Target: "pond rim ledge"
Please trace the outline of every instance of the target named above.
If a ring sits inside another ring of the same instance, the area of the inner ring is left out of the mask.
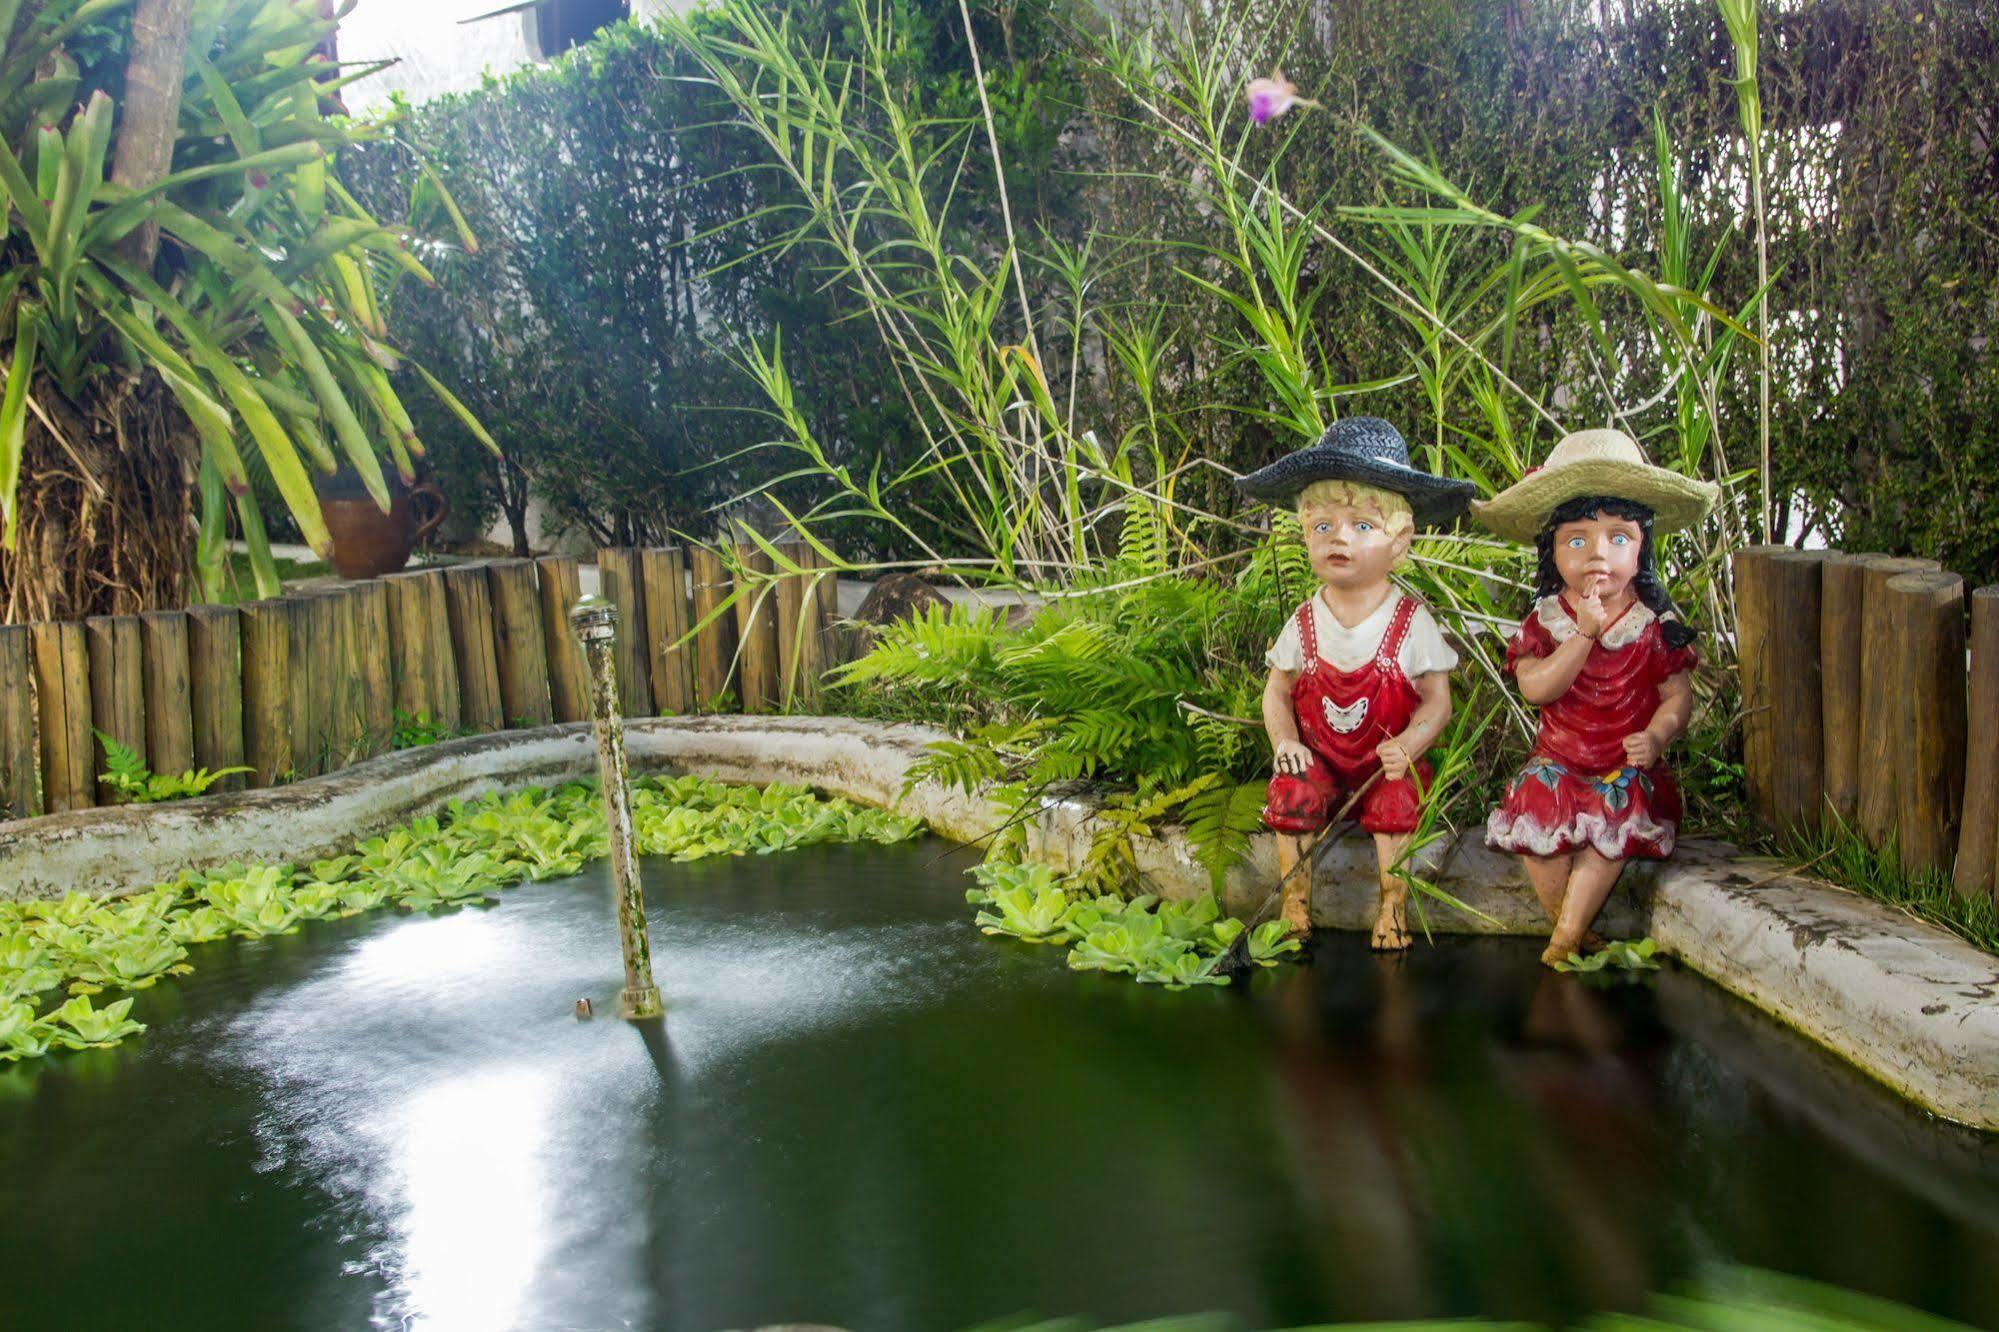
[[[1630,867],[1602,922],[1611,934],[1652,934],[1663,951],[1819,1043],[1933,1114],[1986,1131],[1999,1131],[1999,958],[1868,898],[1744,861],[1730,844],[1689,837],[1670,862]],[[147,888],[182,871],[237,861],[299,863],[345,851],[362,839],[485,792],[594,777],[596,757],[587,722],[462,738],[396,752],[283,787],[153,805],[103,808],[0,823],[0,898],[55,897],[74,890],[110,895]],[[942,732],[924,726],[833,717],[717,715],[628,721],[625,741],[635,775],[688,772],[731,782],[788,782],[918,816],[936,833],[964,842],[984,837],[1001,822],[990,802],[928,780],[902,792],[905,771]],[[1493,919],[1488,923],[1433,905],[1426,914],[1434,932],[1540,933],[1547,927],[1513,857],[1488,851],[1474,828],[1429,856],[1430,878]],[[1313,885],[1313,920],[1325,928],[1364,929],[1373,922],[1374,856],[1368,839],[1349,835],[1331,848]],[[1092,836],[1093,806],[1082,796],[1048,800],[1028,831],[1029,854],[1065,871],[1079,864]],[[1139,870],[1165,897],[1194,897],[1210,885],[1178,828],[1133,844]],[[1275,841],[1264,833],[1226,880],[1221,898],[1234,915],[1256,913],[1275,880]]]

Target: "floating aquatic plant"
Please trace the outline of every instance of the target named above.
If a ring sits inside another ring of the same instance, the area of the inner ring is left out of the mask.
[[[1069,968],[1123,974],[1173,990],[1227,983],[1228,977],[1218,973],[1215,962],[1246,930],[1243,922],[1225,916],[1213,891],[1188,900],[1162,901],[1152,894],[1130,899],[1090,893],[1074,879],[1064,881],[1047,865],[990,860],[970,870],[978,885],[966,891],[968,902],[981,908],[974,921],[986,935],[1010,935],[1028,942],[1072,945],[1066,959]],[[1289,937],[1283,921],[1270,921],[1250,931],[1247,945],[1250,962],[1266,968],[1300,952],[1300,942]]]
[[[313,920],[343,917],[389,905],[412,911],[439,911],[492,901],[494,893],[519,883],[568,876],[608,850],[601,805],[594,783],[575,783],[449,803],[442,817],[426,816],[310,866],[231,864],[181,877],[116,901],[75,894],[48,901],[0,904],[0,1062],[39,1057],[51,1049],[107,1046],[145,1029],[128,1018],[129,997],[95,1009],[86,996],[108,990],[140,990],[188,969],[188,948],[232,936],[251,939],[292,933]],[[759,789],[680,777],[635,783],[633,811],[641,852],[688,860],[714,855],[765,854],[819,842],[898,842],[920,831],[920,821],[781,783]],[[38,1013],[36,999],[67,987],[70,997],[62,1006]]]

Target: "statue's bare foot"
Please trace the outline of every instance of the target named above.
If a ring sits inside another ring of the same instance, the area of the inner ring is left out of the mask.
[[[1382,903],[1373,931],[1369,947],[1378,951],[1404,951],[1411,946],[1412,937],[1406,926],[1402,901]]]
[[[1552,968],[1559,962],[1564,962],[1578,952],[1578,940],[1557,935],[1552,938],[1539,959],[1543,964]]]
[[[1586,955],[1600,951],[1606,947],[1609,941],[1602,935],[1593,929],[1585,933],[1578,951]]]
[[[1294,897],[1287,897],[1282,905],[1281,918],[1287,927],[1287,933],[1291,938],[1304,939],[1310,936],[1312,929],[1309,912],[1309,900],[1302,895]]]

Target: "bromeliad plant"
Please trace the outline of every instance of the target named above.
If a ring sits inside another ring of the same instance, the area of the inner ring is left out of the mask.
[[[385,511],[389,503],[383,456],[409,481],[422,447],[389,377],[403,365],[380,312],[398,277],[430,278],[402,229],[373,218],[338,183],[336,157],[379,136],[380,127],[326,112],[347,76],[314,54],[337,23],[288,0],[196,0],[185,47],[160,49],[160,34],[132,32],[131,43],[179,93],[177,120],[151,124],[135,97],[120,109],[102,87],[117,72],[92,59],[79,36],[126,25],[129,0],[49,0],[0,7],[0,337],[8,340],[0,418],[0,581],[9,619],[64,618],[146,605],[104,604],[105,587],[150,604],[177,594],[186,564],[190,458],[198,457],[199,566],[206,592],[218,591],[230,510],[247,542],[260,596],[279,587],[252,486],[253,469],[269,479],[308,542],[323,558],[331,546],[309,475],[350,465]],[[482,440],[485,432],[422,367],[412,367]],[[156,135],[164,168],[150,173],[132,165]]]
[[[188,947],[231,937],[250,939],[293,933],[309,921],[345,917],[386,905],[425,912],[491,902],[493,893],[520,883],[570,875],[608,849],[599,796],[591,783],[451,803],[442,817],[425,817],[360,844],[353,852],[306,866],[235,864],[188,874],[131,897],[107,901],[76,893],[57,900],[0,904],[0,1062],[40,1056],[50,1049],[108,1045],[145,1028],[126,1019],[130,998],[94,1010],[85,996],[112,989],[137,991],[189,970]],[[817,842],[904,841],[921,829],[919,821],[780,783],[760,790],[683,777],[642,781],[634,787],[634,820],[643,852],[688,860],[714,855],[764,854]],[[36,1015],[36,999],[66,986],[69,1002]]]

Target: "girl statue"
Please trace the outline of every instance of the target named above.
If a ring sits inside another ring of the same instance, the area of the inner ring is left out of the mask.
[[[1522,855],[1526,874],[1553,928],[1541,961],[1553,965],[1595,941],[1589,930],[1628,858],[1663,859],[1673,851],[1682,810],[1678,789],[1662,755],[1688,726],[1692,710],[1693,633],[1680,619],[1655,568],[1655,535],[1699,522],[1717,502],[1718,487],[1647,463],[1636,442],[1617,430],[1601,429],[1572,433],[1557,444],[1545,464],[1473,510],[1478,520],[1502,537],[1537,547],[1537,600],[1509,643],[1507,665],[1527,702],[1541,709],[1537,737],[1526,763],[1487,822],[1488,845]]]

